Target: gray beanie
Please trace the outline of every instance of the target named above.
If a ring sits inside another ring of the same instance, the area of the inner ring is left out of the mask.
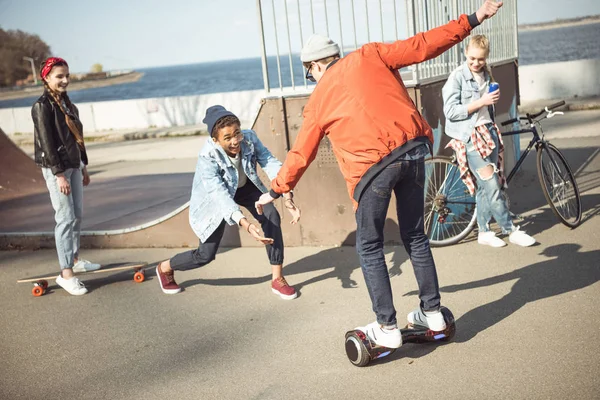
[[[307,41],[301,51],[301,61],[306,62],[317,61],[332,56],[340,54],[340,49],[337,43],[333,42],[329,37],[317,34],[313,34]]]

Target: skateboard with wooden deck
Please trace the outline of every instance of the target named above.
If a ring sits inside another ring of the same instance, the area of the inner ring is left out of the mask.
[[[109,264],[101,266],[101,268],[93,271],[76,273],[75,275],[79,277],[84,275],[93,274],[108,273],[129,270],[134,270],[133,280],[138,283],[145,281],[145,270],[149,268],[148,263],[118,263],[116,264]],[[17,283],[25,283],[29,282],[33,284],[32,292],[33,296],[38,297],[42,296],[46,291],[49,285],[47,280],[55,280],[60,273],[61,272],[53,272],[55,273],[32,277],[28,277],[18,280]]]

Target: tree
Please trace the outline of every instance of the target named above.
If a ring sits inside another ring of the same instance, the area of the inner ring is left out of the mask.
[[[99,63],[95,63],[97,64],[92,65],[91,70],[92,73],[98,73],[103,72],[103,65]]]
[[[14,85],[17,80],[24,79],[32,73],[30,63],[22,59],[25,57],[31,57],[39,68],[44,60],[51,54],[50,48],[38,35],[34,35],[18,30],[11,30],[5,31],[0,27],[0,87]],[[40,73],[38,69],[35,73]]]

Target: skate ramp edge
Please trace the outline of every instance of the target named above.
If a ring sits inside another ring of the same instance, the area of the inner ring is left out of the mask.
[[[120,229],[110,230],[81,231],[81,248],[123,248],[146,247],[184,247],[197,246],[197,238],[189,226],[188,218],[189,201],[175,210],[159,218],[140,225]],[[19,248],[55,248],[54,232],[0,232],[0,248],[4,249]]]

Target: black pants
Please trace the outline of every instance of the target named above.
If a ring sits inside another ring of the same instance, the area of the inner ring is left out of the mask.
[[[283,264],[284,246],[281,228],[281,224],[280,215],[273,204],[265,205],[263,211],[263,215],[258,215],[255,208],[255,203],[263,193],[248,179],[247,184],[237,190],[233,200],[239,205],[246,208],[260,223],[265,237],[274,239],[273,245],[266,245],[266,249],[271,265],[279,265]],[[225,229],[226,223],[224,219],[219,226],[204,243],[200,242],[199,247],[194,250],[181,253],[174,256],[170,261],[171,268],[174,270],[188,270],[201,267],[209,263],[214,260]]]

